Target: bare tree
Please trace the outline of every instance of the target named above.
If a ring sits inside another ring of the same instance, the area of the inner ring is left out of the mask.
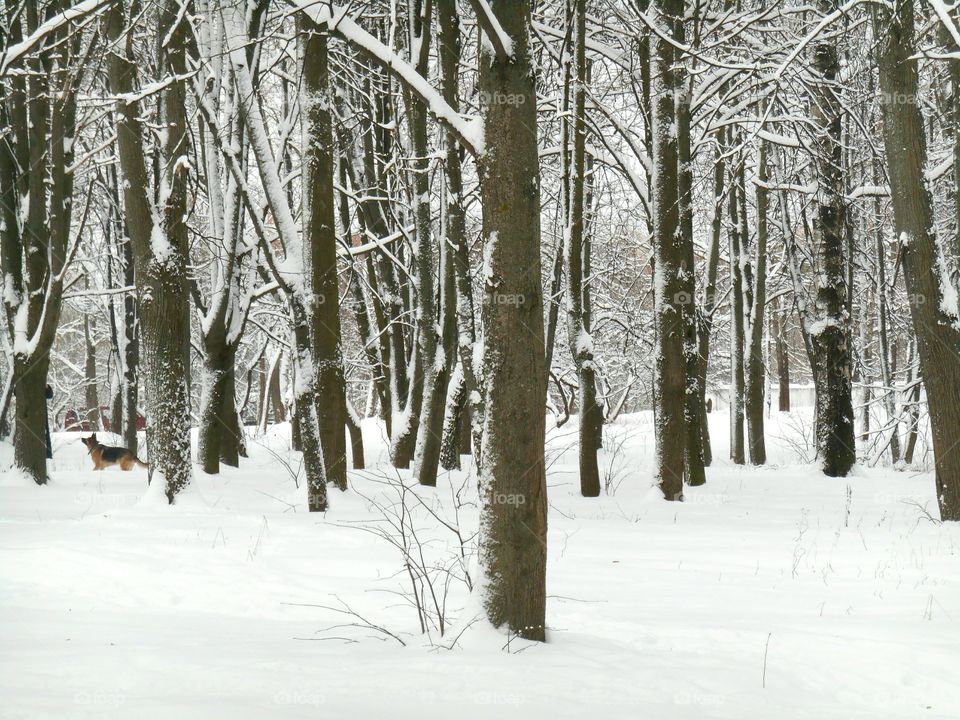
[[[191,31],[179,0],[170,0],[163,6],[160,25],[165,41],[161,49],[162,65],[173,76],[161,93],[162,120],[165,127],[160,176],[155,202],[149,181],[141,103],[137,96],[138,64],[134,49],[134,26],[119,3],[110,10],[107,23],[111,45],[107,59],[110,87],[117,97],[116,118],[118,154],[127,226],[133,249],[144,357],[144,375],[148,415],[147,442],[152,470],[161,473],[170,503],[191,480],[191,454],[189,434],[189,408],[186,382],[190,332],[188,320],[186,204],[190,163],[185,98],[186,52]]]
[[[952,282],[946,275],[934,233],[932,197],[924,176],[927,154],[927,142],[918,97],[918,74],[915,57],[914,8],[912,0],[895,0],[892,9],[878,8],[874,18],[879,45],[877,55],[883,106],[884,141],[891,187],[896,188],[893,197],[895,225],[899,238],[922,378],[925,386],[933,441],[939,509],[942,520],[960,520],[960,453],[957,448],[960,430],[960,332],[955,307],[949,315],[945,308],[943,284]]]

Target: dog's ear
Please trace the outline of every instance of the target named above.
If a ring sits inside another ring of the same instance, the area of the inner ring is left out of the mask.
[[[93,433],[90,438],[91,441],[95,441],[97,437],[97,433]]]

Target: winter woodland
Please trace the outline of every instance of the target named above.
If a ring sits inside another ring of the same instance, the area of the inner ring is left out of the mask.
[[[475,717],[783,717],[960,718],[960,5],[954,0],[816,0],[5,0],[0,26],[0,344],[0,677],[3,717]],[[93,469],[124,447],[146,467]]]

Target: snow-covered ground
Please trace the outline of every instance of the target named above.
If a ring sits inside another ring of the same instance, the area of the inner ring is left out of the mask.
[[[458,579],[449,584],[446,636],[421,636],[401,553],[380,534],[391,535],[377,506],[396,509],[397,475],[389,468],[380,429],[372,422],[365,427],[369,471],[351,473],[351,491],[334,493],[326,517],[308,514],[284,426],[250,443],[251,459],[217,477],[200,474],[177,507],[166,507],[146,485],[146,472],[94,471],[77,434],[56,434],[52,483],[37,488],[11,472],[0,473],[0,712],[3,718],[496,718],[843,718],[960,718],[960,526],[937,524],[931,474],[860,468],[851,479],[826,479],[798,461],[798,416],[771,418],[769,467],[735,468],[726,461],[726,414],[714,413],[711,424],[717,461],[685,504],[665,503],[650,485],[652,438],[649,415],[626,416],[608,429],[602,471],[611,489],[598,500],[578,497],[574,422],[551,432],[549,446],[548,644],[511,640],[476,621],[476,602]],[[415,488],[408,505],[428,562],[458,568],[459,541],[436,517],[455,522],[454,488],[465,488],[458,507],[460,532],[469,537],[478,522],[473,479],[444,473],[436,490]],[[363,627],[330,607],[348,607],[407,643]],[[0,459],[9,465],[10,448],[3,446]]]

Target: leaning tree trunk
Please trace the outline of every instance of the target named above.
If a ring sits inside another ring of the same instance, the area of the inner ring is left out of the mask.
[[[838,49],[834,39],[818,42],[814,49],[814,67],[821,81],[815,86],[816,99],[812,110],[819,127],[816,160],[818,209],[815,225],[819,236],[818,251],[822,275],[817,292],[816,304],[818,314],[814,327],[808,327],[813,355],[813,372],[816,395],[816,430],[818,451],[824,474],[836,477],[847,476],[856,460],[849,320],[846,310],[848,293],[853,292],[847,285],[844,232],[846,214],[843,163],[842,126],[843,108],[834,86],[840,69]],[[838,5],[837,0],[821,0],[821,9],[832,12]]]
[[[316,375],[316,399],[321,444],[327,481],[344,491],[347,487],[346,425],[347,421],[345,385],[341,344],[334,195],[334,164],[330,81],[328,68],[327,31],[309,20],[303,19],[305,28],[302,107],[304,159],[304,246],[312,284],[313,300],[312,317],[313,357]]]
[[[497,627],[506,625],[510,633],[532,640],[545,640],[547,505],[544,449],[546,397],[540,256],[540,206],[535,73],[528,31],[531,21],[530,0],[492,0],[492,9],[513,47],[481,52],[479,82],[486,151],[478,158],[486,264],[484,292],[510,295],[524,301],[510,304],[484,303],[482,353],[484,414],[482,454],[479,477],[482,501],[480,550],[484,579],[483,603],[488,619]],[[514,102],[497,102],[496,98],[512,98]]]
[[[933,235],[934,219],[931,194],[924,177],[927,155],[926,138],[918,98],[918,75],[914,31],[914,13],[912,0],[895,0],[892,14],[886,7],[877,11],[879,44],[878,61],[882,97],[895,100],[883,104],[884,137],[897,233],[902,245],[904,273],[929,413],[936,470],[937,499],[942,520],[960,521],[960,453],[956,449],[960,439],[960,331],[957,326],[958,320],[944,309],[943,284],[952,282],[946,272]]]

